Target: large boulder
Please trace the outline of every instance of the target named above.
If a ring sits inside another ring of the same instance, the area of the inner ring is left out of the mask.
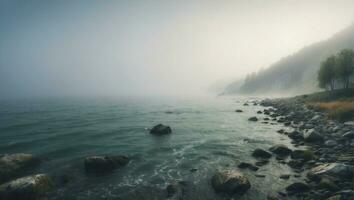
[[[85,163],[85,168],[87,172],[94,172],[101,173],[110,172],[120,167],[127,165],[129,162],[129,158],[125,156],[118,155],[116,156],[92,156],[85,158],[84,165]]]
[[[52,188],[52,182],[51,180],[47,175],[43,174],[36,174],[38,175],[34,175],[21,178],[5,183],[1,185],[0,186],[0,199],[3,200],[36,200],[38,199],[46,193]]]
[[[34,156],[30,154],[19,153],[17,154],[10,154],[0,155],[0,183],[3,183],[13,178],[16,178],[20,176],[28,169],[35,166],[40,163],[40,160]]]
[[[252,156],[258,158],[262,158],[267,159],[272,157],[272,154],[264,150],[260,149],[255,149],[252,154]]]
[[[330,163],[326,164],[320,165],[311,169],[308,174],[308,177],[312,179],[327,176],[337,178],[352,178],[354,175],[354,166],[344,164],[340,163]]]
[[[249,181],[247,177],[241,173],[237,171],[218,171],[212,178],[211,182],[213,187],[216,192],[221,192],[231,194],[237,194],[241,195],[245,193],[249,190],[251,186]]]
[[[293,151],[286,146],[281,144],[276,145],[272,146],[269,150],[274,153],[281,157],[290,155],[292,152]]]
[[[310,130],[304,133],[304,140],[307,142],[321,142],[323,140],[323,136],[317,131],[313,129],[310,129]]]
[[[154,126],[150,131],[151,134],[158,135],[163,135],[168,134],[172,132],[172,129],[168,126],[166,126],[162,124],[157,124],[159,125]]]

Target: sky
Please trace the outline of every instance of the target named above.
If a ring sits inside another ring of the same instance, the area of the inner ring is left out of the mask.
[[[354,17],[354,0],[209,0],[127,0],[123,1],[115,0],[96,1],[90,0],[0,0],[0,98],[10,97],[104,95],[187,95],[205,93],[212,84],[221,80],[237,80],[249,73],[263,69],[280,59],[291,54],[312,43],[324,40],[353,23]]]

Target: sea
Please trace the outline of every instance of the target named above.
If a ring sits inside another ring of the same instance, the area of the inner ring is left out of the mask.
[[[4,100],[0,100],[0,154],[21,153],[31,153],[43,159],[42,163],[28,174],[44,173],[50,175],[55,181],[55,187],[45,199],[52,200],[156,200],[167,199],[166,187],[170,182],[183,181],[185,187],[183,199],[192,200],[222,200],[226,199],[261,200],[274,195],[299,178],[292,176],[287,181],[278,177],[283,174],[294,174],[286,164],[279,163],[273,156],[268,164],[255,171],[244,169],[238,169],[237,165],[242,162],[255,163],[257,160],[251,156],[253,150],[257,148],[267,149],[276,144],[284,144],[293,149],[294,148],[287,137],[276,132],[280,129],[291,129],[279,124],[263,123],[266,116],[256,111],[263,111],[264,107],[251,103],[259,99],[255,98],[227,96],[177,97],[160,97],[91,97],[33,98]],[[244,196],[233,196],[217,193],[211,187],[211,178],[217,170],[239,170],[247,176],[251,184],[250,190]],[[127,155],[130,159],[129,164],[108,174],[86,174],[84,166],[84,158],[93,155]],[[171,126],[172,134],[160,136],[150,135],[149,129],[160,123]],[[258,122],[247,121],[254,116],[259,118]],[[235,112],[236,109],[242,109],[242,113]],[[244,102],[249,102],[249,106],[244,106]]]

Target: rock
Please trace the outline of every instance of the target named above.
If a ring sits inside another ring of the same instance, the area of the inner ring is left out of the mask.
[[[162,124],[159,124],[155,126],[150,130],[151,135],[152,134],[157,135],[161,135],[170,134],[172,131],[170,127],[168,126],[166,126]]]
[[[257,114],[262,114],[262,111],[257,111]]]
[[[127,165],[129,162],[129,158],[125,156],[117,155],[119,156],[92,156],[85,158],[84,164],[85,162],[85,168],[87,172],[95,172],[99,173],[110,172],[120,167]]]
[[[234,111],[240,113],[243,112],[242,110],[238,109]]]
[[[255,165],[261,167],[259,166],[263,166],[269,163],[269,160],[260,160],[262,161],[257,161],[255,164]]]
[[[343,125],[350,126],[354,126],[354,121],[348,121],[343,123],[345,124]]]
[[[212,186],[216,192],[221,192],[231,194],[237,194],[241,195],[245,193],[249,190],[251,186],[249,181],[247,177],[241,173],[236,171],[219,171],[213,176],[211,181],[212,185]]]
[[[341,195],[336,195],[332,196],[326,199],[327,200],[341,200]]]
[[[252,121],[258,121],[258,118],[256,117],[251,117],[247,120]]]
[[[306,161],[312,160],[314,157],[313,152],[310,150],[294,150],[291,154],[291,158],[294,159],[300,159]]]
[[[44,174],[36,174],[38,175],[34,175],[21,178],[5,183],[1,185],[0,186],[0,199],[3,200],[37,200],[52,188],[52,182],[50,178],[46,175]]]
[[[323,140],[323,136],[319,134],[316,130],[312,129],[310,129],[310,130],[304,133],[304,140],[307,142],[321,142]]]
[[[280,179],[289,179],[290,177],[290,175],[288,174],[282,174],[284,175],[280,175]]]
[[[244,103],[243,106],[249,106],[249,104],[248,103]]]
[[[291,160],[287,163],[291,168],[298,169],[299,169],[303,167],[305,163],[304,162],[303,160]]]
[[[331,163],[327,164],[324,164],[313,168],[309,171],[308,176],[309,178],[314,179],[325,176],[336,177],[345,178],[349,179],[353,177],[354,173],[354,167],[352,166],[340,163]]]
[[[349,131],[345,133],[343,135],[344,138],[354,139],[354,131]]]
[[[294,193],[299,193],[306,192],[310,190],[310,188],[307,184],[300,182],[296,182],[286,187],[286,191],[289,193],[293,194]]]
[[[327,140],[325,143],[326,146],[331,147],[336,146],[338,143],[334,140]]]
[[[255,174],[255,176],[259,178],[263,178],[267,176],[266,175],[260,174]]]
[[[336,185],[333,181],[327,178],[323,177],[323,179],[322,177],[318,185],[319,190],[320,189],[323,189],[333,191],[338,191],[339,188]]]
[[[291,154],[292,150],[287,147],[287,146],[280,144],[272,146],[269,150],[274,153],[278,155],[279,156],[287,156]]]
[[[13,178],[16,178],[22,175],[23,175],[24,171],[32,167],[34,167],[40,163],[39,159],[30,154],[19,153],[17,154],[10,154],[0,155],[0,184],[5,182]]]
[[[167,198],[170,200],[181,200],[183,199],[183,195],[185,188],[185,183],[182,181],[178,182],[173,182],[169,184],[166,188],[167,194]]]
[[[293,131],[293,132],[288,133],[288,137],[292,139],[299,140],[300,140],[304,139],[303,134],[297,131]]]
[[[265,159],[273,157],[272,156],[272,154],[264,150],[260,149],[255,149],[252,154],[253,157],[260,158],[265,158]]]
[[[253,171],[257,171],[259,168],[249,163],[241,162],[238,166],[238,168],[243,169],[249,169]]]

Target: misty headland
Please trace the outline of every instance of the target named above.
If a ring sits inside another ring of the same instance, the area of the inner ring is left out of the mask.
[[[332,1],[328,0],[296,1],[192,1],[184,2],[162,1],[45,1],[39,0],[27,1],[5,0],[0,2],[0,152],[0,200],[135,200],[139,199],[170,200],[224,200],[228,199],[261,200],[265,199],[350,200],[354,198],[354,9],[354,4],[351,0]]]

